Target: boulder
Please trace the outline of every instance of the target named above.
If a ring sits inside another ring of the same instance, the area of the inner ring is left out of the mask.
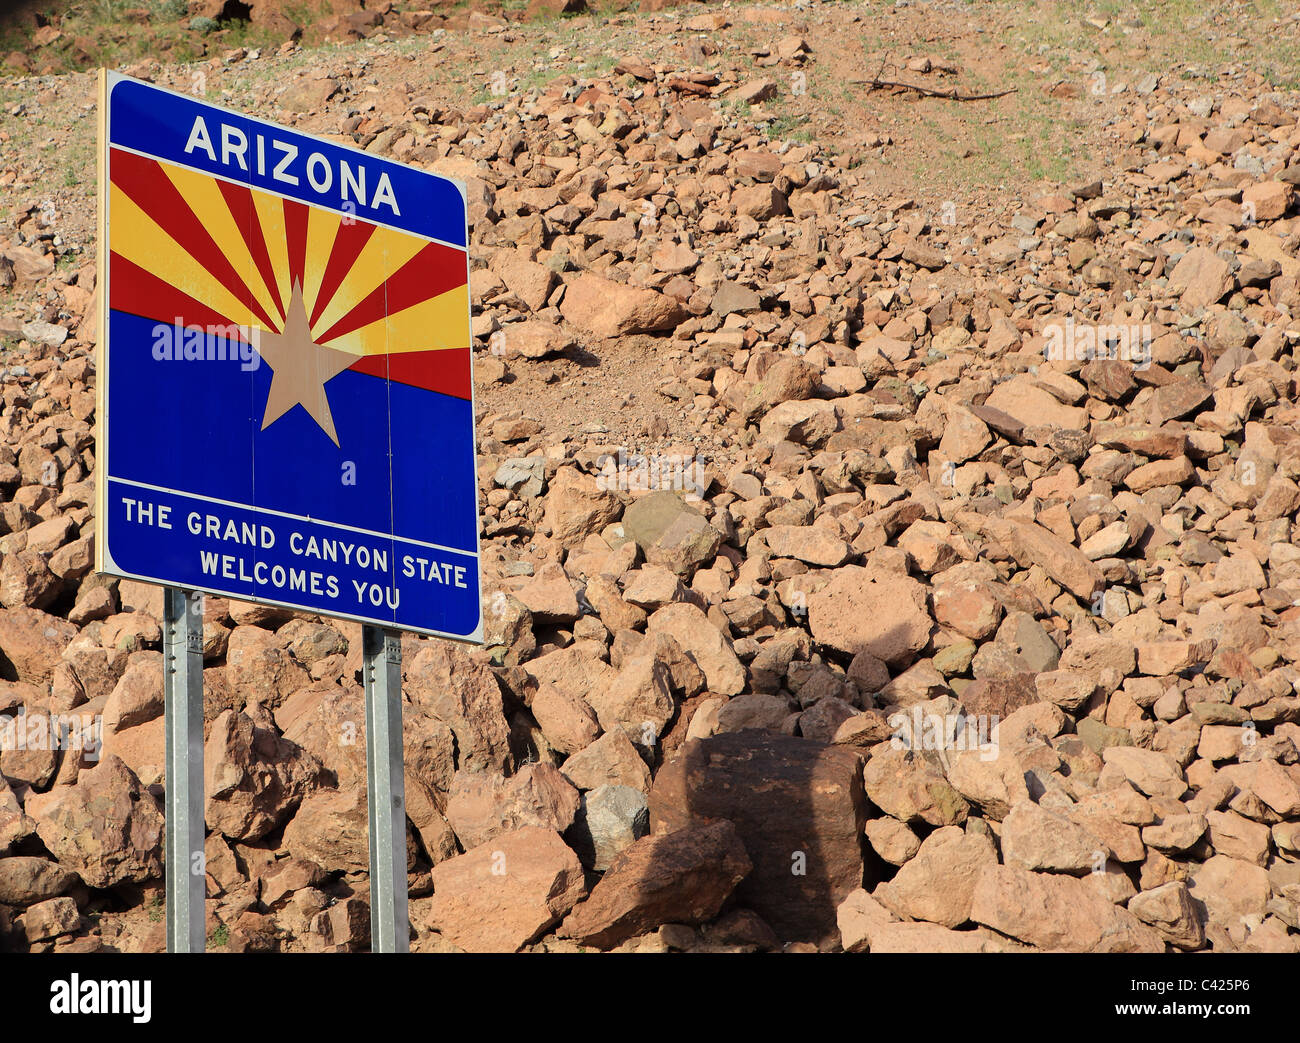
[[[579,805],[579,792],[552,764],[541,762],[526,765],[514,776],[507,778],[491,773],[461,770],[454,778],[444,813],[465,850],[478,847],[500,834],[531,826],[562,833],[572,824]]]
[[[916,581],[904,575],[883,573],[857,566],[843,566],[835,571],[830,582],[808,598],[808,615],[811,632],[817,642],[851,655],[866,653],[890,665],[906,663],[927,644],[933,625],[927,606],[925,589]]]
[[[603,785],[584,793],[573,824],[564,836],[585,867],[597,871],[605,871],[619,853],[649,832],[649,811],[645,792],[632,787]]]
[[[75,871],[90,887],[105,888],[124,883],[140,883],[161,878],[164,819],[157,800],[142,786],[133,772],[119,758],[107,754],[94,768],[81,770],[75,786],[57,786],[45,794],[30,794],[25,805],[26,814],[36,821],[36,831],[42,842],[63,868]]]
[[[212,722],[204,753],[205,820],[208,827],[233,840],[258,840],[279,827],[296,809],[302,798],[317,787],[321,771],[320,761],[300,747],[276,734],[273,729],[258,727],[246,713],[228,710]]]
[[[649,563],[662,566],[681,576],[691,576],[697,568],[713,558],[722,542],[722,534],[711,526],[701,513],[673,491],[659,490],[640,497],[627,508],[623,518],[624,534],[639,546]]]
[[[1086,880],[1055,874],[1041,874],[1013,866],[995,865],[984,867],[973,891],[971,919],[1036,948],[1058,951],[1087,952],[1164,952],[1164,943],[1159,934],[1124,908],[1114,905]]]
[[[490,669],[450,642],[436,641],[425,644],[411,660],[406,670],[406,694],[415,707],[449,725],[455,735],[458,753],[458,767],[475,771],[503,771],[511,762],[509,736],[500,687]]]
[[[872,897],[903,917],[935,923],[952,928],[968,921],[975,884],[983,867],[997,864],[997,855],[990,836],[967,832],[956,825],[937,829],[927,837],[914,857],[903,865],[891,881],[878,885]]]
[[[584,273],[567,283],[560,310],[565,320],[581,330],[599,337],[611,338],[630,334],[662,331],[674,328],[687,314],[678,301],[658,291],[617,282],[589,272]]]
[[[490,841],[440,863],[431,870],[434,893],[429,905],[429,925],[452,943],[467,952],[516,952],[560,921],[585,894],[584,876],[579,860],[554,831],[534,825],[501,833]]]
[[[589,895],[564,921],[558,933],[587,945],[608,949],[666,923],[698,924],[711,920],[753,867],[734,825],[726,820],[692,825],[644,837],[621,851]]]

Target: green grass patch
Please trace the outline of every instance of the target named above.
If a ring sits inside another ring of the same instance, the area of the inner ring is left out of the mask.
[[[804,121],[791,116],[781,115],[769,122],[763,130],[769,140],[788,140],[807,143],[811,140],[811,131],[805,126],[800,126]]]

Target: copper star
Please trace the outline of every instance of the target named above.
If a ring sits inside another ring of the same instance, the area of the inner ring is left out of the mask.
[[[299,282],[295,281],[282,333],[262,331],[256,345],[259,354],[273,368],[273,377],[264,412],[262,430],[296,406],[301,405],[304,409],[338,447],[339,443],[324,385],[358,360],[356,355],[321,346],[313,341]]]

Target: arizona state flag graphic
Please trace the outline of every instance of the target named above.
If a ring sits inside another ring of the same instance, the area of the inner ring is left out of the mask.
[[[103,86],[101,156],[100,569],[115,574],[467,640],[481,639],[465,199],[456,182],[109,73]]]

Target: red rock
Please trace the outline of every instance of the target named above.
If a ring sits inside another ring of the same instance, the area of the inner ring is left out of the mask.
[[[958,826],[947,826],[934,831],[921,845],[918,853],[901,868],[891,881],[878,885],[873,896],[889,908],[911,919],[925,920],[951,928],[968,921],[975,884],[983,867],[997,864],[997,856],[990,838],[979,834],[968,834]]]
[[[1020,947],[983,928],[972,931],[955,931],[933,924],[921,922],[911,923],[885,923],[871,933],[870,951],[874,953],[990,953],[1018,951]]]
[[[1242,192],[1242,203],[1244,207],[1252,208],[1253,215],[1256,221],[1274,220],[1284,216],[1290,205],[1293,192],[1292,186],[1284,182],[1270,181],[1248,185]]]
[[[521,322],[511,322],[493,335],[494,349],[502,348],[507,356],[517,355],[530,359],[540,359],[566,352],[576,343],[573,337],[555,324],[539,320],[528,320]],[[475,362],[476,369],[501,360],[484,359],[483,363]]]
[[[744,690],[746,675],[745,668],[736,655],[731,642],[695,604],[675,603],[662,607],[649,618],[646,631],[651,635],[662,634],[670,636],[696,662],[703,673],[710,691],[722,695],[734,695]]]
[[[572,623],[579,617],[580,610],[575,592],[562,566],[552,561],[538,569],[535,575],[516,591],[517,598],[530,612],[533,620],[542,625]]]
[[[275,733],[273,729],[259,727],[243,712],[226,711],[212,723],[204,753],[206,806],[205,819],[208,826],[233,840],[257,840],[274,830],[292,814],[304,796],[317,787],[321,766],[313,756]]]
[[[995,633],[1003,615],[1003,607],[994,590],[985,583],[937,583],[932,592],[932,599],[935,621],[974,641],[982,641]]]
[[[544,524],[550,529],[552,538],[567,547],[575,546],[594,533],[598,533],[604,526],[617,519],[622,512],[621,502],[612,490],[601,488],[597,479],[587,476],[570,466],[558,469],[551,481],[547,498]]]
[[[66,621],[32,608],[10,608],[0,611],[0,671],[18,680],[44,685],[50,682],[54,668],[68,643],[77,635],[76,627]]]
[[[4,555],[0,565],[0,603],[9,608],[26,606],[37,609],[47,608],[56,600],[62,588],[62,582],[49,568],[44,558],[33,550],[27,549]]]
[[[1081,875],[1092,870],[1100,859],[1109,858],[1112,853],[1092,831],[1066,817],[1026,799],[1017,803],[1003,821],[1001,838],[1002,856],[1005,864],[1031,870],[1043,870]]]
[[[469,849],[486,843],[501,834],[525,827],[534,826],[562,833],[572,824],[579,805],[578,791],[552,764],[542,762],[527,765],[509,779],[490,773],[461,771],[454,777],[445,810],[445,815],[465,849]]]
[[[933,625],[926,607],[925,590],[918,582],[904,575],[880,572],[857,566],[844,566],[834,572],[831,582],[808,598],[809,623],[814,638],[819,642],[849,654],[867,653],[889,664],[905,663],[928,642]]]
[[[74,870],[90,887],[105,888],[124,883],[140,883],[162,877],[162,844],[164,825],[162,812],[153,796],[142,788],[135,774],[117,757],[106,754],[96,767],[80,771],[76,786],[58,786],[44,794],[30,794],[24,810],[36,823],[36,830],[44,845],[64,868]]]
[[[732,195],[732,202],[738,213],[749,216],[758,221],[766,221],[773,217],[789,213],[789,207],[785,194],[773,185],[765,184],[759,184],[748,187],[736,189]]]
[[[1203,904],[1209,915],[1209,922],[1227,928],[1239,927],[1244,918],[1255,917],[1262,919],[1266,910],[1270,891],[1269,874],[1264,868],[1239,859],[1216,853],[1204,862],[1188,866],[1187,883],[1192,898]]]
[[[527,827],[500,834],[490,841],[435,866],[432,871],[434,894],[430,904],[430,926],[458,947],[470,952],[516,952],[561,920],[585,894],[584,874],[577,858],[554,831],[538,827]]]
[[[1185,456],[1167,460],[1156,460],[1136,468],[1125,477],[1123,485],[1139,494],[1161,486],[1170,485],[1181,485],[1195,478],[1195,469],[1189,459]]]
[[[989,523],[990,531],[1010,552],[1021,567],[1027,569],[1037,564],[1054,580],[1081,600],[1090,602],[1096,592],[1106,585],[1100,569],[1079,550],[1042,526],[1032,523],[998,519]]]
[[[608,949],[665,923],[699,924],[713,918],[753,866],[734,825],[727,821],[691,825],[638,840],[618,854],[587,900],[578,905],[562,924],[560,934],[586,944]]]
[[[770,182],[780,173],[783,163],[781,157],[769,151],[756,149],[748,149],[733,156],[733,169],[738,177],[749,177],[759,181]]]
[[[160,653],[142,652],[132,656],[129,664],[104,705],[104,726],[106,730],[120,730],[146,723],[162,715],[164,707],[163,657]]]
[[[873,753],[864,770],[865,790],[871,801],[887,814],[905,823],[938,826],[958,825],[965,822],[970,810],[962,794],[947,781],[930,754],[897,746],[891,743],[890,748]],[[891,715],[890,724],[899,724],[898,716]]]
[[[410,662],[406,672],[406,691],[413,705],[450,726],[456,737],[458,750],[458,767],[475,771],[502,771],[510,762],[509,729],[505,719],[501,691],[496,679],[487,667],[469,657],[464,651],[448,642],[437,641],[426,643]]]
[[[1186,792],[1187,786],[1182,769],[1173,757],[1163,752],[1131,746],[1109,746],[1100,753],[1107,767],[1113,766],[1139,790],[1149,796],[1178,800]]]
[[[595,713],[587,702],[547,682],[541,685],[532,700],[530,708],[548,743],[563,754],[573,754],[589,746],[599,736],[601,729]]]
[[[369,827],[365,791],[359,787],[344,791],[318,789],[304,799],[284,830],[280,846],[296,858],[310,861],[328,870],[355,873],[369,872]],[[414,865],[415,850],[408,837],[408,869]]]
[[[759,535],[775,557],[788,557],[814,565],[833,568],[843,564],[852,556],[852,551],[848,544],[828,531],[814,526],[776,525],[760,531]]]
[[[37,942],[72,933],[78,928],[81,918],[75,903],[71,898],[61,897],[47,900],[34,905],[27,909],[23,917],[23,928],[28,942]]]
[[[937,450],[939,460],[958,465],[974,458],[993,440],[987,425],[970,410],[957,403],[946,403],[947,423]]]
[[[625,660],[621,665],[618,674],[607,688],[591,692],[587,701],[595,711],[602,729],[606,731],[622,729],[639,744],[650,744],[661,735],[676,709],[671,690],[670,671],[652,653]]]
[[[687,316],[677,301],[654,290],[619,283],[592,273],[585,273],[568,283],[559,309],[565,320],[587,332],[602,337],[614,337],[628,334],[654,332],[672,329]]]
[[[1234,280],[1227,263],[1208,247],[1198,246],[1188,250],[1176,264],[1169,276],[1169,290],[1180,295],[1180,302],[1185,311],[1195,312],[1217,302],[1232,289]]]
[[[1204,943],[1205,933],[1201,917],[1184,881],[1173,881],[1134,896],[1126,907],[1143,922],[1155,928],[1165,940],[1181,949],[1192,950],[1201,948]]]
[[[587,791],[604,785],[627,786],[646,792],[649,788],[651,777],[649,769],[625,733],[621,729],[605,734],[581,751],[566,759],[560,770],[579,790]]]
[[[1025,427],[1045,425],[1071,430],[1083,429],[1086,425],[1087,415],[1085,410],[1064,404],[1025,375],[998,384],[979,411],[973,410],[978,417],[996,428],[993,415],[987,410],[993,410],[1009,416]]]
[[[1137,672],[1151,676],[1162,677],[1188,670],[1208,662],[1214,650],[1213,641],[1184,641],[1165,640],[1137,643],[1136,648]]]
[[[1007,677],[981,678],[972,682],[961,691],[959,700],[970,715],[1004,719],[1016,711],[1039,701],[1035,680],[1037,675],[1032,672],[1022,672]]]
[[[257,626],[237,626],[230,634],[227,652],[227,672],[229,680],[246,702],[258,701],[273,710],[283,699],[310,683],[310,674],[282,648],[276,635]]]
[[[1084,952],[1164,952],[1163,940],[1155,932],[1122,907],[1115,906],[1085,880],[1054,874],[1041,874],[1009,866],[986,866],[975,885],[970,918],[1006,935],[1042,949]]]
[[[1284,819],[1294,819],[1300,816],[1300,776],[1294,766],[1285,768],[1275,760],[1265,759],[1260,761],[1250,784],[1251,791],[1265,804]]]
[[[62,894],[78,882],[76,874],[52,861],[43,858],[26,856],[0,858],[0,903],[12,906],[25,906],[50,899]]]
[[[547,267],[532,260],[523,251],[504,251],[492,261],[492,270],[501,276],[509,290],[522,300],[530,311],[537,312],[543,308],[556,282],[555,273]]]
[[[777,95],[777,86],[775,82],[769,79],[760,79],[746,82],[736,89],[736,95],[740,100],[752,105],[769,99]]]

